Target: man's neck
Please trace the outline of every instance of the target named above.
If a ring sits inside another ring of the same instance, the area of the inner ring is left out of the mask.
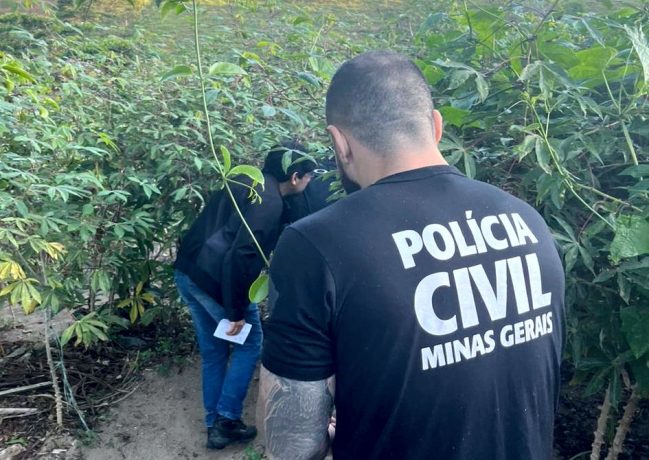
[[[396,174],[412,170],[426,167],[448,165],[447,161],[443,158],[440,152],[436,149],[430,152],[420,152],[395,155],[396,160],[383,163],[377,163],[375,168],[371,168],[368,172],[366,180],[370,185],[386,177]]]

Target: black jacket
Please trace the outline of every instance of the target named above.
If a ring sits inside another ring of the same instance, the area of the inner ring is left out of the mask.
[[[220,190],[214,193],[207,204],[182,240],[174,266],[178,270],[189,276],[192,281],[224,307],[230,320],[237,321],[244,318],[245,310],[249,303],[248,292],[250,286],[264,267],[264,262],[249,234],[235,210],[226,191]],[[267,258],[274,247],[282,229],[283,203],[277,179],[265,173],[265,188],[256,187],[262,201],[251,204],[248,188],[231,182],[230,186],[236,201]]]

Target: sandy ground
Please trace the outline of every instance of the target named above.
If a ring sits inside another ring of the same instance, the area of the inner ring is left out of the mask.
[[[247,445],[236,444],[221,450],[209,450],[205,447],[206,435],[203,420],[199,361],[195,359],[181,370],[174,370],[167,378],[148,370],[137,391],[111,409],[102,423],[96,429],[100,439],[94,447],[82,449],[86,460],[118,460],[122,459],[137,460],[208,459],[247,459],[253,449],[260,453],[264,451],[258,439]],[[255,375],[245,404],[243,419],[245,423],[254,423],[258,379]]]

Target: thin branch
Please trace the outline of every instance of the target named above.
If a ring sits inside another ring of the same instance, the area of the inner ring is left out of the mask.
[[[198,30],[198,17],[197,4],[196,0],[192,0],[193,9],[195,49],[197,62],[204,113],[205,113],[209,146],[212,154],[215,159],[218,168],[224,182],[224,186],[236,212],[241,220],[242,224],[249,234],[251,238],[266,266],[269,267],[270,263],[267,257],[262,249],[253,232],[249,226],[236,200],[228,183],[229,180],[216,152],[212,134],[211,123],[208,107],[201,57]]]
[[[627,401],[622,418],[620,419],[612,445],[605,460],[617,460],[617,459],[622,451],[624,440],[629,430],[638,406],[639,398],[636,385],[633,385],[631,393]]]
[[[60,390],[58,378],[51,351],[50,342],[50,324],[51,308],[48,304],[45,310],[44,335],[44,339],[47,361],[50,372],[55,397],[56,407],[56,419],[58,427],[63,427],[63,401]],[[47,285],[47,274],[45,270],[46,261],[43,253],[41,252],[40,257],[41,261],[42,279],[43,283]]]
[[[7,390],[0,391],[0,397],[5,396],[11,394],[27,391],[34,389],[52,385],[51,381],[43,382],[35,384],[14,388]]]
[[[590,460],[600,460],[601,448],[604,442],[604,437],[611,407],[610,396],[611,389],[610,384],[607,388],[602,406],[600,408],[600,414],[597,421],[597,427],[594,433],[594,438],[591,451]]]

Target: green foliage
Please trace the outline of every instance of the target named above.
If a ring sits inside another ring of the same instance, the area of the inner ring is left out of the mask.
[[[263,272],[258,278],[254,281],[249,290],[249,298],[250,302],[254,303],[258,303],[264,300],[268,296],[269,288],[269,276]]]
[[[558,10],[546,14],[547,4],[509,2],[506,7],[447,1],[408,2],[376,8],[370,17],[359,8],[339,8],[340,4],[233,1],[226,7],[199,6],[203,80],[199,81],[189,4],[168,0],[127,27],[108,22],[75,24],[29,15],[11,14],[0,18],[0,295],[31,312],[38,305],[73,309],[81,318],[66,335],[87,346],[134,320],[137,325],[165,317],[165,304],[175,298],[168,261],[176,239],[192,221],[210,189],[222,187],[242,173],[260,184],[259,156],[283,137],[299,134],[318,155],[328,153],[322,106],[327,84],[340,61],[366,49],[392,48],[415,56],[446,122],[442,147],[447,159],[470,176],[495,184],[534,205],[545,216],[560,246],[566,271],[568,355],[589,392],[594,393],[611,383],[613,404],[618,403],[626,376],[649,396],[649,288],[649,205],[648,10],[640,5],[590,14],[580,2],[557,3]],[[251,288],[250,297],[258,300],[267,288],[263,277]],[[109,328],[79,326],[87,316]],[[141,295],[155,292],[155,306]]]
[[[415,52],[420,58],[418,62],[447,121],[444,146],[449,159],[463,168],[468,175],[499,185],[539,208],[549,223],[562,250],[566,272],[569,355],[577,370],[577,380],[586,380],[588,392],[595,393],[612,381],[614,406],[618,403],[626,374],[644,390],[649,389],[649,330],[647,326],[649,319],[649,258],[643,256],[649,252],[649,203],[646,177],[649,173],[649,142],[647,93],[648,43],[644,32],[649,24],[649,12],[640,8],[594,15],[557,11],[541,17],[526,7],[467,9],[456,4],[443,11],[429,15],[415,37]]]
[[[67,328],[61,336],[61,341],[62,345],[67,344],[72,338],[76,336],[76,345],[84,344],[86,347],[94,343],[98,340],[107,341],[108,337],[106,333],[109,327],[106,323],[96,319],[96,312],[93,312],[86,315]]]
[[[151,321],[144,320],[148,312],[151,316],[150,312],[155,310],[145,310],[146,306],[155,304],[155,295],[151,292],[143,290],[144,283],[142,281],[137,284],[133,296],[122,300],[117,304],[117,308],[127,308],[129,311],[129,316],[131,323],[135,323],[139,316],[142,320],[146,323]]]
[[[161,23],[157,12],[149,11],[143,19],[151,22],[147,29],[86,23],[71,24],[57,19],[17,13],[0,17],[0,215],[0,300],[21,304],[27,313],[39,308],[71,308],[80,319],[68,333],[86,347],[104,338],[95,329],[84,326],[84,315],[97,313],[96,320],[116,329],[124,327],[124,320],[143,326],[171,316],[164,306],[176,299],[169,262],[178,237],[194,219],[208,192],[243,174],[263,187],[263,177],[256,165],[261,154],[286,136],[301,135],[314,150],[323,152],[322,121],[313,115],[322,111],[317,93],[325,87],[319,82],[333,72],[334,64],[324,57],[330,50],[317,43],[333,24],[331,16],[301,14],[293,8],[281,13],[284,26],[271,33],[246,21],[244,13],[259,6],[248,1],[223,20],[221,12],[212,11],[209,20],[218,22],[205,27],[216,41],[228,33],[234,46],[221,50],[205,45],[205,107],[201,103],[202,94],[193,53],[193,32],[187,16],[171,14]],[[141,295],[155,293],[155,306]],[[335,47],[345,50],[348,44],[342,39]],[[238,35],[245,27],[251,30],[245,37]],[[212,128],[207,132],[205,108]],[[86,10],[81,17],[97,17]],[[185,12],[184,6],[167,12]],[[253,20],[267,22],[261,14]],[[175,35],[165,35],[167,26]]]

